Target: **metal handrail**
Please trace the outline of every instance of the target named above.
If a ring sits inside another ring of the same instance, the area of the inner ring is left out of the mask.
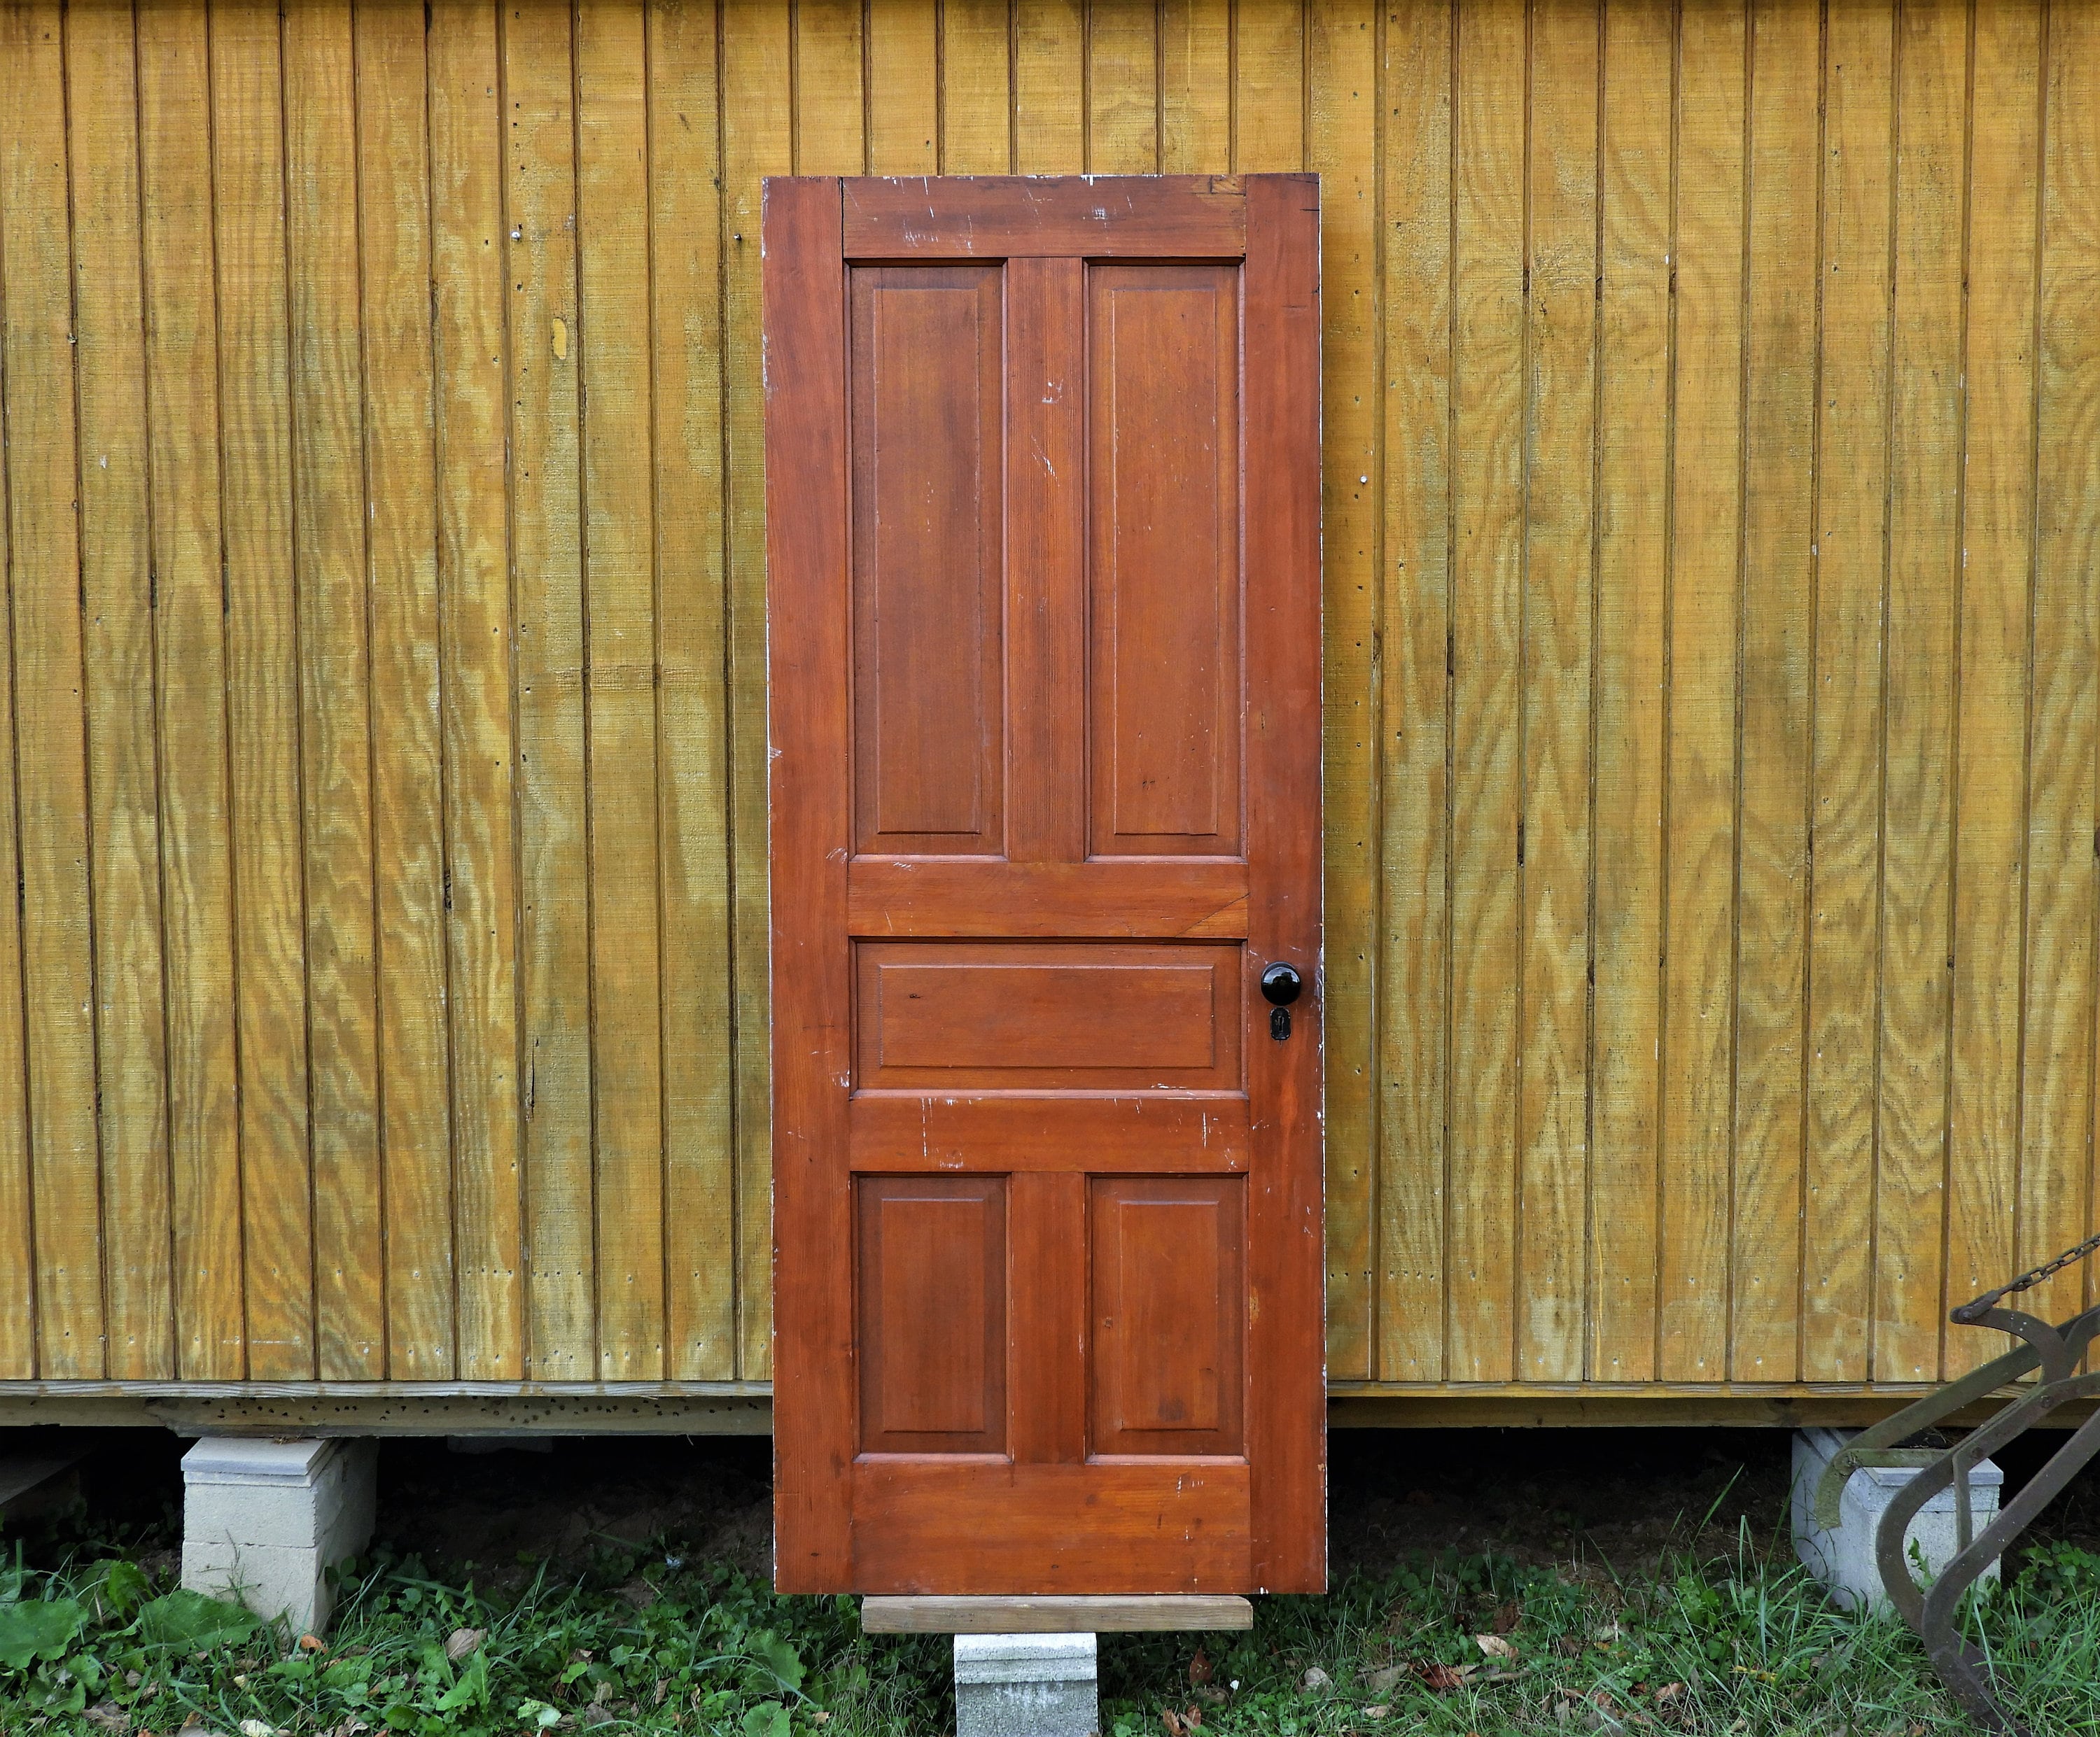
[[[2098,1236],[2005,1285],[1950,1312],[1950,1321],[2005,1332],[2019,1342],[2013,1350],[1863,1432],[1833,1458],[1819,1482],[1814,1502],[1817,1523],[1830,1530],[1842,1523],[1841,1497],[1853,1471],[1868,1466],[1913,1467],[1917,1474],[1895,1495],[1880,1522],[1875,1542],[1877,1563],[1889,1599],[1920,1638],[1935,1671],[1979,1729],[1998,1737],[2034,1737],[1996,1700],[1988,1659],[1955,1626],[1961,1600],[2010,1545],[2100,1450],[2100,1412],[2087,1420],[1979,1535],[1973,1528],[1969,1477],[1976,1464],[2074,1400],[2100,1394],[2100,1373],[2077,1374],[2076,1367],[2100,1327],[2100,1306],[2052,1325],[2024,1312],[1996,1306],[2100,1250]],[[1927,1589],[1915,1582],[1904,1550],[1909,1524],[1926,1503],[1951,1486],[1955,1489],[1957,1550]],[[2038,1368],[2042,1375],[1983,1425],[1945,1449],[1904,1448],[1899,1444]]]

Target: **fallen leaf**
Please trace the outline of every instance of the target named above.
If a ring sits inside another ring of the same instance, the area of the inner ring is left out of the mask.
[[[1190,1661],[1188,1669],[1188,1680],[1192,1686],[1201,1686],[1211,1682],[1213,1673],[1213,1667],[1205,1651],[1200,1645]]]
[[[1403,1678],[1414,1673],[1414,1667],[1408,1664],[1395,1664],[1374,1669],[1368,1669],[1359,1673],[1359,1680],[1374,1692],[1383,1692],[1395,1687]]]
[[[1510,1659],[1515,1657],[1515,1648],[1501,1633],[1482,1633],[1473,1636],[1475,1642],[1485,1655],[1498,1659]]]
[[[1389,1704],[1379,1704],[1365,1707],[1362,1710],[1363,1717],[1370,1721],[1382,1720],[1388,1715],[1391,1710]]]
[[[1162,1708],[1161,1718],[1167,1737],[1185,1737],[1185,1728],[1179,1714],[1171,1709]]]
[[[486,1631],[483,1629],[461,1628],[452,1631],[444,1645],[447,1659],[456,1663],[470,1655],[483,1642]]]
[[[130,1730],[130,1717],[125,1709],[112,1701],[105,1700],[86,1709],[85,1717],[91,1723],[103,1730],[121,1734]]]
[[[1512,1632],[1520,1624],[1521,1618],[1521,1607],[1515,1601],[1509,1601],[1498,1607],[1491,1625],[1493,1632],[1498,1635],[1505,1635]]]
[[[1683,1694],[1685,1686],[1682,1682],[1674,1682],[1663,1685],[1656,1691],[1654,1698],[1658,1704],[1677,1698]]]
[[[262,1721],[254,1719],[247,1719],[240,1722],[238,1728],[241,1737],[279,1737],[276,1729]]]
[[[1449,1693],[1462,1686],[1475,1669],[1471,1666],[1455,1667],[1437,1660],[1419,1660],[1414,1664],[1414,1672],[1427,1688],[1436,1693]]]

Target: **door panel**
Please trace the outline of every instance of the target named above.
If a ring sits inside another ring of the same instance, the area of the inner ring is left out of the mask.
[[[995,1453],[1005,1448],[1007,1192],[1000,1177],[861,1178],[856,1260],[861,1277],[857,1342],[860,1352],[862,1452]]]
[[[863,1090],[1079,1089],[1238,1091],[1242,1084],[1240,1061],[1242,968],[1237,946],[864,941],[855,949],[859,1016],[856,1083]]]
[[[784,1590],[984,1593],[1309,1589],[1324,1584],[1320,1100],[1317,196],[1307,178],[768,182],[765,218],[774,1033],[776,1580]],[[1279,959],[1297,966],[1310,991],[1274,1028],[1258,981]]]
[[[1092,1191],[1093,1339],[1091,1446],[1096,1455],[1238,1455],[1242,1450],[1244,1279],[1242,1266],[1245,1185],[1238,1177],[1094,1178]]]
[[[1238,475],[1238,271],[1221,267],[1096,266],[1088,271],[1091,416],[1092,853],[1239,854],[1241,698]]]
[[[995,267],[960,266],[857,268],[852,280],[854,717],[856,849],[864,852],[1000,853],[1004,783],[1002,527],[999,521],[1003,340],[999,275]]]

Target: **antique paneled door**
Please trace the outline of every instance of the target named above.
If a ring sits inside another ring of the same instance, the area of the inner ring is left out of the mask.
[[[1320,999],[1318,220],[1314,179],[770,179],[763,214],[771,748],[777,1583],[783,1590],[1159,1594],[1319,1589],[1325,1580]]]

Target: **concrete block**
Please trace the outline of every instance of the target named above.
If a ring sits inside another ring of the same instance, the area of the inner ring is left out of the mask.
[[[1859,1431],[1815,1428],[1797,1431],[1793,1436],[1792,1514],[1796,1553],[1805,1566],[1829,1587],[1833,1601],[1846,1609],[1866,1607],[1884,1614],[1892,1610],[1882,1585],[1876,1554],[1878,1526],[1895,1496],[1918,1475],[1915,1468],[1862,1467],[1851,1475],[1843,1492],[1839,1527],[1827,1531],[1817,1524],[1814,1510],[1816,1488],[1825,1469]],[[1955,1491],[1950,1488],[1930,1500],[1913,1519],[1906,1534],[1906,1556],[1917,1576],[1921,1555],[1925,1578],[1938,1574],[1955,1555],[1958,1545]],[[1979,1533],[1996,1516],[2003,1480],[2003,1472],[1988,1458],[1972,1468],[1969,1480],[1974,1530]],[[1983,1578],[1996,1580],[2000,1568],[1994,1560]]]
[[[320,1632],[333,1611],[325,1571],[364,1550],[372,1536],[376,1514],[376,1443],[340,1439],[285,1440],[207,1438],[198,1442],[184,1457],[185,1498],[183,1584],[211,1596],[237,1598],[266,1619],[282,1615],[297,1632]]]
[[[1096,1641],[1093,1633],[957,1634],[954,1643],[958,1737],[1099,1737]]]

